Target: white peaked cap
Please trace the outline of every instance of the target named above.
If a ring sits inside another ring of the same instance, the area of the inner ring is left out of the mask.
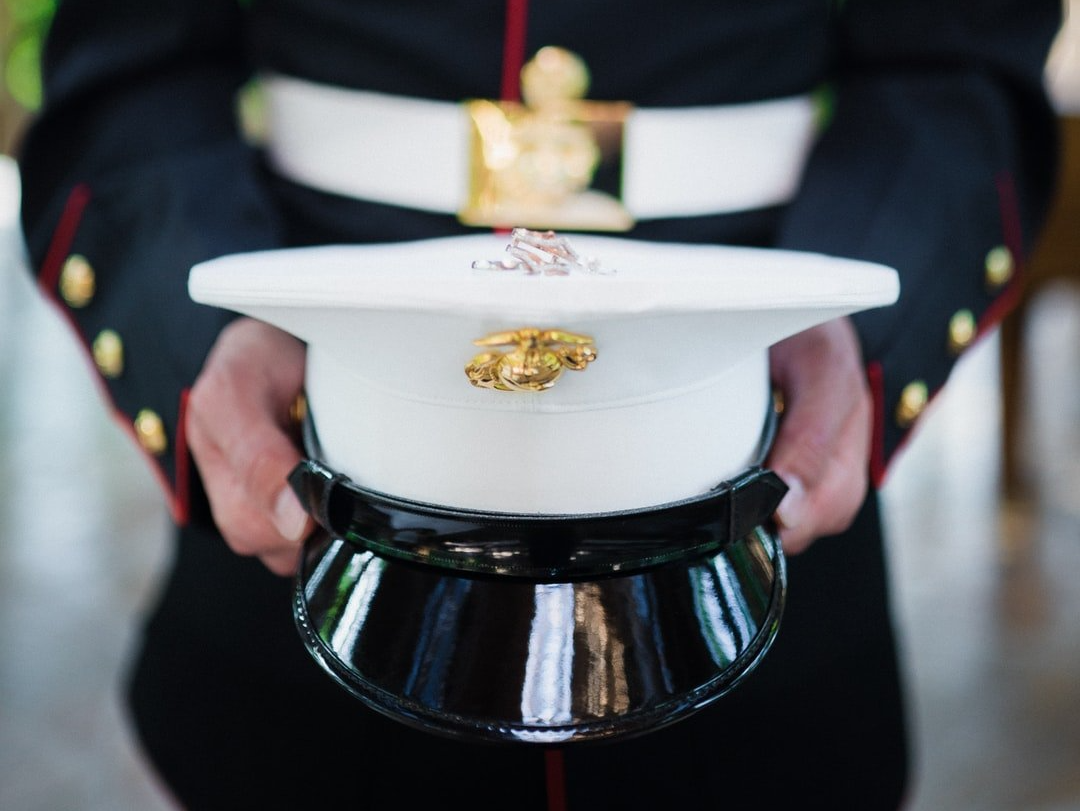
[[[752,464],[771,403],[767,350],[772,344],[824,321],[895,302],[900,288],[895,270],[871,263],[792,251],[648,242],[582,235],[567,237],[578,254],[598,260],[599,272],[581,270],[564,275],[473,268],[473,262],[505,258],[508,237],[487,234],[401,243],[289,249],[224,256],[195,266],[188,287],[194,301],[233,310],[280,327],[308,343],[307,398],[326,464],[363,487],[413,501],[494,512],[565,515],[639,509],[700,495]],[[483,348],[475,340],[525,328],[573,333],[591,337],[597,356],[581,370],[567,369],[548,390],[523,392],[474,387],[464,369]]]

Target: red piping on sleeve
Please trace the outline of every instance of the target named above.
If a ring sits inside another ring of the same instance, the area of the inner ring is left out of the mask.
[[[78,338],[83,357],[90,367],[90,377],[113,420],[141,451],[131,418],[119,410],[108,387],[98,371],[90,350],[83,340],[77,324],[69,308],[60,301],[57,288],[62,266],[69,254],[84,213],[92,195],[89,185],[79,184],[73,188],[67,200],[38,275],[38,285],[48,302],[53,305]],[[158,463],[143,451],[150,469],[166,498],[167,505],[173,520],[179,524],[187,523],[189,508],[188,495],[186,442],[182,433],[187,390],[182,394],[176,442],[176,461],[177,489],[173,488]]]
[[[1023,236],[1014,182],[1011,173],[1007,171],[1001,171],[995,178],[995,184],[998,192],[999,206],[1003,235],[1005,243],[1017,262],[1023,257]]]
[[[176,524],[182,527],[187,524],[190,516],[190,505],[189,458],[186,435],[186,418],[190,389],[186,388],[181,391],[179,403],[177,423],[175,431],[175,485],[173,503],[173,517]]]
[[[879,489],[883,485],[887,470],[884,446],[884,426],[885,412],[883,370],[879,361],[867,364],[866,373],[872,399],[872,420],[871,451],[869,463],[869,469],[871,482],[875,489]]]
[[[1015,267],[1013,276],[1009,283],[984,313],[979,322],[977,332],[981,336],[999,323],[1013,310],[1020,300],[1023,290],[1024,262],[1023,235],[1014,183],[1010,172],[1001,172],[995,179],[998,196],[1004,243],[1011,253]]]
[[[981,338],[990,330],[1001,322],[1017,305],[1023,291],[1023,282],[1019,270],[1014,278],[988,308],[978,322],[977,335]]]
[[[1004,170],[996,176],[995,181],[998,197],[1003,239],[1013,258],[1015,269],[1012,279],[984,312],[977,325],[977,340],[981,339],[1003,320],[1016,306],[1023,292],[1024,272],[1023,232],[1012,174]],[[912,435],[909,431],[894,450],[890,457],[886,459],[884,444],[884,427],[885,413],[883,370],[879,362],[868,364],[867,375],[874,403],[874,418],[870,467],[871,481],[877,489],[881,487],[887,475],[889,463],[903,448]],[[943,387],[931,393],[927,407],[931,404]]]
[[[55,298],[57,294],[56,289],[63,264],[69,253],[85,209],[92,195],[89,186],[80,183],[74,187],[69,195],[38,275],[39,286],[51,298]]]

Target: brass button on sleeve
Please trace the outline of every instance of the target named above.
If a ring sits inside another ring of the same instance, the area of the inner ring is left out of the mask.
[[[958,355],[972,344],[977,334],[977,326],[975,317],[971,310],[961,309],[954,314],[950,320],[948,330],[948,343],[949,351],[954,355]]]
[[[138,442],[147,453],[156,456],[164,454],[168,447],[168,442],[163,421],[157,413],[149,409],[139,411],[134,421],[134,428]]]
[[[903,389],[896,410],[896,422],[900,427],[905,428],[909,426],[921,415],[929,400],[929,392],[926,383],[919,379],[910,383]]]
[[[107,329],[99,332],[92,345],[92,354],[96,365],[99,371],[104,377],[114,379],[121,376],[124,366],[124,349],[121,337],[113,330]]]
[[[96,288],[96,282],[95,271],[89,262],[83,255],[73,254],[66,259],[62,268],[59,281],[59,291],[62,299],[72,308],[82,308],[88,305],[93,299]]]
[[[985,258],[985,276],[988,286],[992,289],[997,289],[1008,283],[1014,274],[1015,264],[1011,251],[1005,246],[997,246],[989,251]]]

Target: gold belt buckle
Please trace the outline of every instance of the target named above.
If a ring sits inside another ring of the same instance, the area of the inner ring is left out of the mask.
[[[469,196],[458,218],[467,225],[491,227],[521,226],[532,229],[627,231],[635,224],[632,217],[614,194],[593,187],[599,170],[604,168],[603,176],[620,177],[624,124],[633,106],[623,102],[596,102],[583,100],[588,84],[588,71],[580,58],[562,48],[544,47],[522,68],[521,83],[523,103],[474,100],[464,103],[471,122]]]

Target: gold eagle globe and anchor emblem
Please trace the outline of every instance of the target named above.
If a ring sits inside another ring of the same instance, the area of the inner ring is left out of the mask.
[[[512,347],[507,351],[491,351],[478,354],[464,367],[467,377],[474,386],[502,391],[537,392],[551,388],[566,369],[581,371],[598,356],[592,337],[557,329],[542,329],[526,327],[516,330],[494,333],[473,341],[476,345],[486,347]]]

